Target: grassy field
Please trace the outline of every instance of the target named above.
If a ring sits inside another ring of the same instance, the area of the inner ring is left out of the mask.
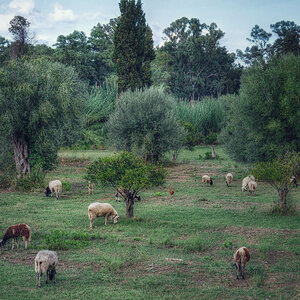
[[[300,273],[300,220],[299,215],[289,216],[278,216],[270,214],[270,210],[278,196],[270,186],[260,182],[254,196],[241,192],[241,179],[249,174],[249,166],[233,162],[225,155],[221,146],[215,149],[221,160],[199,160],[199,153],[202,157],[210,148],[200,147],[193,152],[182,151],[176,164],[171,163],[166,167],[169,173],[166,185],[141,193],[142,201],[135,204],[134,212],[135,218],[129,220],[125,216],[125,203],[115,202],[113,189],[96,187],[93,195],[87,195],[87,183],[83,179],[87,164],[96,157],[111,155],[109,151],[96,150],[90,151],[60,151],[61,163],[55,171],[47,175],[47,179],[59,179],[71,187],[59,200],[45,197],[43,190],[27,193],[0,191],[0,232],[1,238],[8,226],[23,222],[29,223],[33,231],[32,240],[28,250],[24,250],[24,242],[19,242],[20,248],[12,251],[9,245],[2,248],[0,254],[0,299],[242,299],[299,299]],[[35,287],[34,257],[39,250],[58,246],[59,264],[57,270],[57,283],[45,285],[44,276],[41,289]],[[103,217],[96,219],[93,229],[89,230],[87,206],[94,201],[110,202],[120,214],[119,224],[105,226]],[[245,280],[236,280],[232,257],[235,250],[244,245],[250,250],[252,260],[246,265]],[[201,178],[204,173],[214,177],[214,186],[202,185]],[[231,188],[226,188],[224,175],[231,171],[235,177]],[[300,199],[300,188],[290,193],[299,209]],[[176,191],[171,198],[169,187]]]

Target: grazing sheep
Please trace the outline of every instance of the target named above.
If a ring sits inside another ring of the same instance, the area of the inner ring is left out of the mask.
[[[31,230],[30,226],[24,223],[20,224],[19,224],[11,226],[7,229],[4,235],[2,240],[0,242],[0,247],[1,247],[10,239],[12,239],[12,249],[14,249],[14,243],[16,242],[16,238],[18,237],[22,237],[25,243],[25,248],[26,250],[28,246],[30,241],[31,241]]]
[[[120,197],[124,191],[122,188],[117,188],[115,195],[116,199],[116,201],[120,202]],[[141,201],[141,197],[139,195],[135,195],[134,199],[138,199],[136,200]]]
[[[109,203],[104,203],[97,202],[90,204],[88,207],[88,215],[90,222],[90,228],[92,228],[92,222],[98,217],[105,216],[105,224],[107,227],[107,220],[109,216],[110,218],[110,219],[114,221],[114,224],[118,223],[119,216],[117,212]]]
[[[36,285],[41,288],[41,279],[43,274],[46,273],[46,285],[48,282],[48,278],[54,282],[55,283],[56,266],[58,265],[58,256],[56,252],[47,250],[42,250],[37,253],[37,254],[35,258],[35,263],[36,281]]]
[[[228,173],[226,176],[226,184],[228,188],[230,186],[232,181],[233,181],[233,177],[232,173]]]
[[[297,188],[298,186],[297,181],[295,176],[292,176],[290,180],[290,184],[294,185],[292,186],[295,187]]]
[[[250,194],[254,194],[255,191],[257,187],[257,183],[255,181],[251,180],[248,184],[248,186]]]
[[[245,177],[242,182],[242,191],[245,191],[247,189],[248,185],[249,182],[251,181],[255,181],[255,177],[251,175],[250,175],[246,177]]]
[[[95,186],[95,184],[93,182],[89,181],[88,184],[88,190],[89,194],[93,194],[93,190]]]
[[[45,192],[46,196],[52,195],[51,196],[53,195],[51,194],[55,192],[57,200],[59,198],[62,191],[62,184],[60,180],[53,180],[55,181],[50,181],[48,187],[47,187]]]
[[[204,183],[208,184],[213,185],[213,181],[211,177],[207,175],[203,175],[202,178],[202,183]]]
[[[250,259],[250,254],[249,250],[245,247],[241,247],[235,252],[234,257],[235,264],[234,265],[236,268],[236,277],[237,281],[239,279],[238,275],[239,269],[243,279],[245,279],[244,273],[246,264]]]

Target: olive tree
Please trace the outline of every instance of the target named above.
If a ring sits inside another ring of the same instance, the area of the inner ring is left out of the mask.
[[[117,150],[131,151],[138,155],[142,156],[147,161],[157,163],[167,151],[177,151],[181,146],[184,134],[183,128],[180,125],[175,116],[175,102],[171,96],[164,93],[162,89],[152,87],[144,90],[128,91],[121,94],[115,112],[111,115],[107,126],[109,134],[110,142]]]
[[[164,183],[165,181],[166,171],[161,166],[149,164],[145,164],[141,158],[132,153],[124,151],[111,157],[100,158],[88,166],[87,176],[85,178],[93,182],[98,182],[105,186],[110,186],[118,190],[121,196],[126,203],[126,213],[127,217],[133,217],[134,201],[139,192]]]
[[[40,59],[31,61],[12,60],[4,67],[0,69],[0,142],[10,145],[9,150],[14,153],[14,160],[18,177],[22,177],[27,174],[31,174],[31,163],[39,161],[43,169],[50,169],[53,165],[56,159],[57,150],[59,146],[70,144],[79,137],[83,118],[82,114],[85,95],[85,86],[78,78],[77,74],[72,67],[67,67],[59,63],[50,62],[44,59]]]
[[[295,176],[300,169],[300,153],[295,153],[287,152],[282,158],[274,160],[270,162],[263,162],[257,163],[255,168],[252,173],[259,180],[265,181],[271,185],[277,191],[279,198],[279,203],[278,207],[280,212],[284,214],[284,213],[288,212],[290,204],[287,199],[287,195],[291,189],[295,186],[292,177]]]

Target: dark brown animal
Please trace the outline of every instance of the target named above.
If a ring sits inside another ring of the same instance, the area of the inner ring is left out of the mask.
[[[14,243],[16,242],[16,238],[18,237],[22,237],[25,243],[25,249],[27,249],[28,245],[31,240],[31,230],[30,226],[24,223],[20,224],[19,224],[11,226],[7,229],[2,240],[0,242],[0,247],[1,247],[10,239],[12,239],[12,249],[14,249]]]

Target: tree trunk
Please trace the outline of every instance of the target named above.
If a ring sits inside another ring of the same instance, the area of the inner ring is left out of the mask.
[[[12,144],[14,152],[14,158],[16,166],[17,176],[21,177],[27,174],[30,174],[29,152],[29,150],[28,143],[24,142],[16,137],[17,136],[13,136],[12,139]]]
[[[280,199],[280,208],[282,212],[283,210],[283,212],[287,210],[287,197],[288,189],[284,188],[285,189],[279,189],[278,192]]]
[[[212,151],[212,158],[216,158],[216,153],[213,146],[210,146]]]
[[[129,197],[131,198],[127,198],[126,201],[126,216],[130,218],[134,217],[133,216],[133,211],[134,201],[133,197]]]

